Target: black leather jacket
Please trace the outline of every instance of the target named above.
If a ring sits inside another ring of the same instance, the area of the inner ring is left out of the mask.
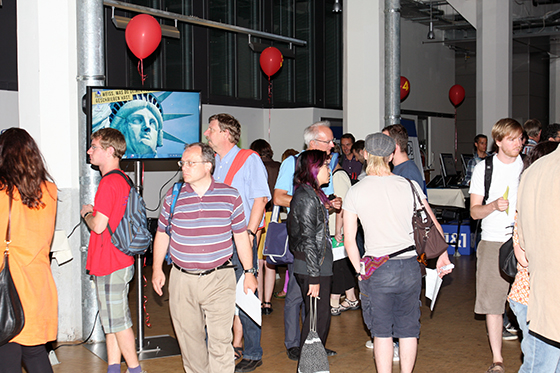
[[[328,231],[328,212],[313,189],[309,186],[305,185],[300,185],[296,190],[290,204],[290,211],[287,223],[290,250],[293,252],[295,258],[306,262],[308,275],[316,280],[310,279],[310,283],[318,283],[321,266],[325,258],[326,249],[331,249],[330,239],[330,235]]]

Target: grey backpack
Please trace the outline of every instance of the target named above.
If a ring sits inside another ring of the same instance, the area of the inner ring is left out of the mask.
[[[128,255],[132,256],[145,254],[150,245],[152,239],[152,235],[148,229],[146,209],[144,200],[138,193],[129,177],[119,170],[113,170],[104,175],[104,177],[113,174],[118,174],[122,176],[131,187],[125,212],[122,219],[114,232],[108,224],[107,227],[111,236],[111,241],[119,250]]]

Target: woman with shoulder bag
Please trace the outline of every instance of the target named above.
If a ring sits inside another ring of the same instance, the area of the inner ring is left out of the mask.
[[[302,153],[297,160],[294,176],[294,194],[290,204],[290,211],[287,223],[290,249],[294,255],[294,274],[301,289],[305,304],[306,319],[302,327],[300,347],[302,347],[310,328],[310,321],[309,317],[311,297],[318,298],[317,305],[317,332],[324,347],[329,331],[331,314],[329,302],[332,278],[333,257],[330,236],[328,228],[328,218],[329,214],[326,206],[340,208],[340,206],[332,206],[327,197],[321,189],[321,185],[329,183],[330,178],[329,159],[325,152],[317,150],[309,150]],[[326,349],[327,356],[334,356],[336,352]]]
[[[366,177],[349,189],[343,204],[344,216],[343,221],[345,232],[345,246],[349,257],[359,277],[360,297],[364,320],[374,339],[374,353],[377,372],[384,373],[392,372],[393,358],[393,338],[399,338],[401,372],[407,373],[412,372],[415,363],[420,327],[420,295],[422,283],[422,277],[413,235],[412,219],[414,211],[414,194],[408,179],[392,174],[389,163],[393,158],[396,142],[390,137],[381,133],[367,135],[365,142],[365,153],[367,161]],[[361,260],[355,239],[358,217],[365,231],[365,254]],[[435,224],[436,229],[442,234],[441,226],[437,222],[419,185],[412,180],[412,185],[420,197],[423,205]],[[440,277],[452,271],[440,269],[450,263],[446,250],[438,257],[437,266]]]
[[[10,219],[11,243],[9,247],[9,259],[11,275],[19,296],[24,313],[25,323],[21,332],[13,339],[0,347],[0,373],[22,373],[22,362],[28,373],[42,372],[53,372],[45,346],[46,342],[56,339],[58,322],[57,293],[50,265],[49,253],[54,232],[57,201],[57,189],[46,169],[42,156],[34,140],[24,129],[10,128],[0,135],[0,232],[5,233]]]

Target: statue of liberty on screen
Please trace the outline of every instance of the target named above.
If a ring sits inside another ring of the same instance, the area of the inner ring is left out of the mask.
[[[157,97],[152,93],[136,93],[132,95],[132,99],[127,101],[120,101],[104,104],[94,105],[92,112],[92,132],[105,127],[109,127],[117,129],[125,136],[127,148],[124,158],[134,159],[139,158],[156,158],[158,148],[163,146],[163,139],[186,144],[182,140],[164,131],[163,126],[164,121],[192,115],[193,114],[164,114],[161,103],[173,92],[165,92]]]

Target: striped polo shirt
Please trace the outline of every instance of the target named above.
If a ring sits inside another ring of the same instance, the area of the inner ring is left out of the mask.
[[[232,256],[233,248],[232,233],[241,233],[246,231],[247,227],[241,198],[237,190],[225,184],[217,183],[212,180],[210,187],[201,198],[188,183],[184,183],[179,195],[171,223],[170,254],[174,263],[187,270],[204,270],[216,268],[224,263]],[[167,226],[172,195],[172,189],[167,193],[158,223],[158,232],[164,232]]]

